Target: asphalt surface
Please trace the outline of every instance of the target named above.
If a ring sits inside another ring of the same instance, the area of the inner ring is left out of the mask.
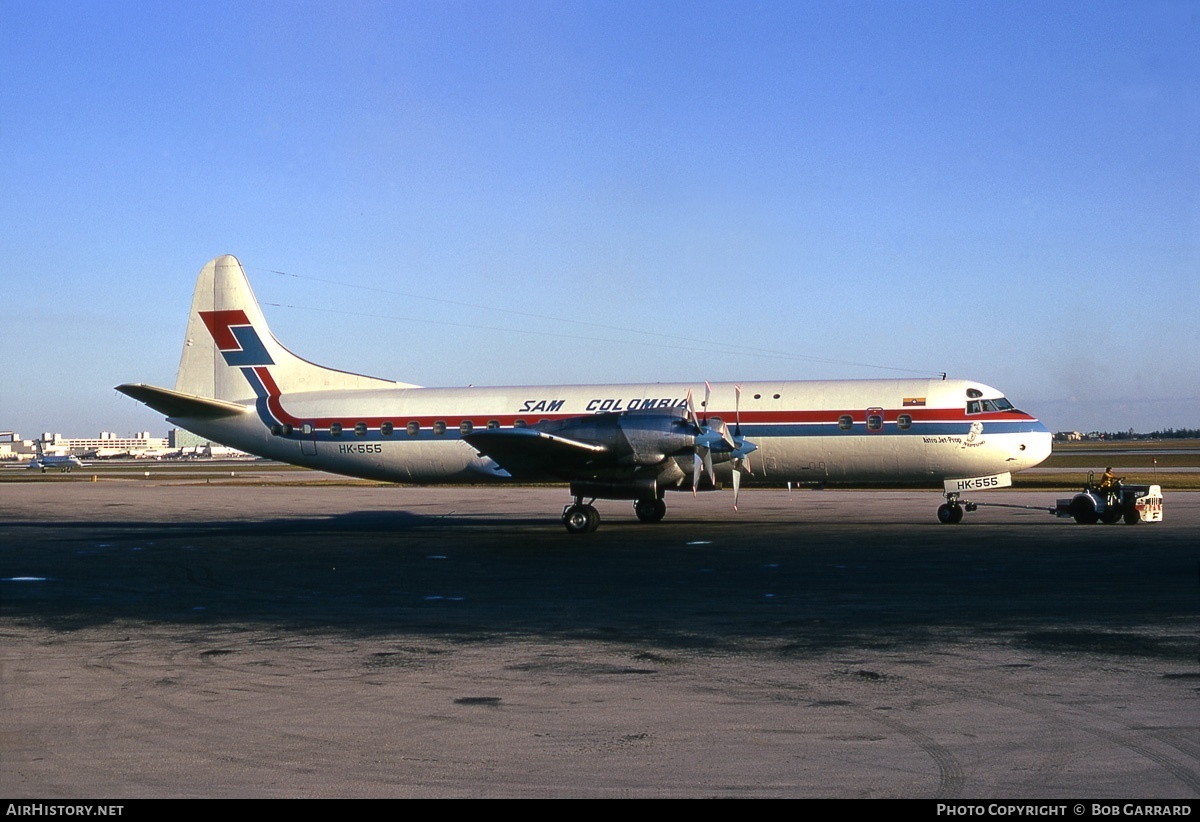
[[[730,494],[668,495],[668,519],[654,526],[636,522],[627,502],[597,502],[603,521],[597,533],[570,537],[556,519],[568,497],[562,489],[326,487],[191,484],[145,481],[0,484],[0,794],[7,797],[452,796],[786,796],[976,798],[1200,797],[1200,494],[1167,492],[1163,524],[1080,526],[1040,511],[983,508],[955,527],[936,523],[937,492],[744,491],[740,513],[732,512]],[[979,500],[1050,506],[1054,492],[981,494]]]

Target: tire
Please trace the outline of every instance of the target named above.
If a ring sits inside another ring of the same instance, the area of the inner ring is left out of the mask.
[[[1124,524],[1133,525],[1140,523],[1140,514],[1135,506],[1129,506],[1123,515]]]
[[[589,514],[589,509],[594,513],[595,509],[590,506],[580,505],[571,505],[564,513],[562,519],[568,533],[575,534],[586,533],[595,529],[599,522],[598,514],[595,514],[594,521],[592,514]]]
[[[943,524],[958,524],[962,520],[964,513],[962,507],[956,504],[952,505],[948,503],[943,503],[937,510],[937,516],[939,521]]]
[[[637,517],[641,522],[650,523],[659,522],[665,517],[666,511],[666,506],[664,500],[657,498],[634,501],[634,510]]]
[[[1099,518],[1095,505],[1095,501],[1089,496],[1085,494],[1079,494],[1072,501],[1068,510],[1071,516],[1075,519],[1076,523],[1089,525],[1097,522]]]

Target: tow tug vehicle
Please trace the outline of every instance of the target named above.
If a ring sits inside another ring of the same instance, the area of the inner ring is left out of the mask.
[[[1145,485],[1125,484],[1122,479],[1116,479],[1109,489],[1095,483],[1094,472],[1089,470],[1085,487],[1073,497],[1059,500],[1051,513],[1060,518],[1072,517],[1079,524],[1112,524],[1122,520],[1127,524],[1135,524],[1139,522],[1161,522],[1163,517],[1163,504],[1161,488],[1158,484]]]

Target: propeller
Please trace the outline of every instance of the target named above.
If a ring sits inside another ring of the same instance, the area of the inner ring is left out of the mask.
[[[734,507],[736,511],[742,473],[752,474],[748,455],[758,448],[742,434],[740,423],[740,405],[741,385],[735,385],[735,424],[732,434],[726,423],[718,417],[709,419],[707,412],[711,395],[711,384],[706,381],[703,419],[696,414],[692,392],[688,391],[686,399],[688,420],[696,429],[694,452],[693,485],[693,494],[696,495],[700,479],[706,470],[715,483],[715,474],[713,468],[713,450],[717,451],[719,457],[731,459],[734,494]]]

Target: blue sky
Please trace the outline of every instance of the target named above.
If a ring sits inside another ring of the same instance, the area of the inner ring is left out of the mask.
[[[231,252],[243,261],[276,337],[299,354],[323,364],[426,385],[896,377],[905,373],[861,364],[973,378],[995,386],[1054,429],[1200,427],[1200,5],[1193,2],[762,2],[216,2],[207,4],[0,0],[5,47],[0,53],[0,279],[6,300],[0,339],[0,427],[23,433],[167,430],[161,417],[111,389],[124,381],[173,386],[195,274],[210,257]]]

